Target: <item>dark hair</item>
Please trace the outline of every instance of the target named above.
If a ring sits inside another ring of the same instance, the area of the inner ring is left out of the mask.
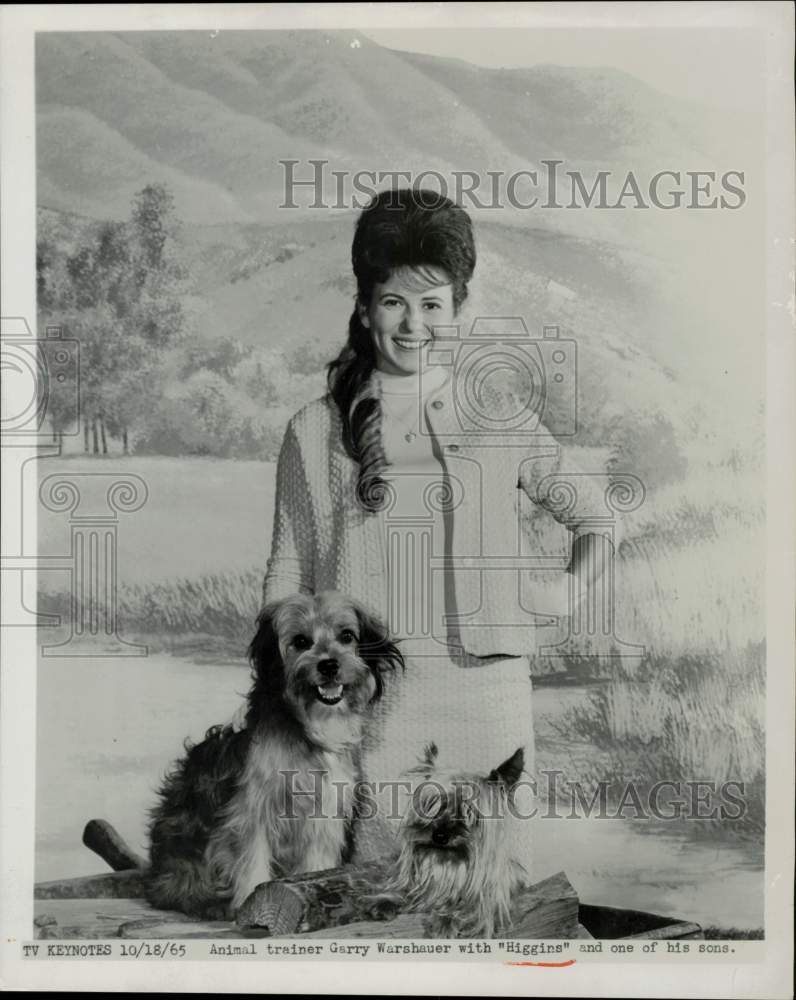
[[[352,264],[357,283],[357,303],[369,304],[375,283],[385,283],[394,271],[401,269],[433,268],[444,272],[452,286],[454,308],[458,310],[467,297],[467,284],[475,268],[476,254],[471,221],[465,210],[439,193],[418,189],[391,189],[377,193],[358,217],[352,247]],[[350,318],[347,341],[337,358],[328,365],[327,381],[329,394],[341,414],[343,446],[351,458],[359,464],[357,494],[360,504],[369,511],[379,510],[385,502],[386,485],[379,475],[387,465],[381,439],[381,405],[371,386],[371,377],[376,361],[371,334],[363,325],[356,306]]]

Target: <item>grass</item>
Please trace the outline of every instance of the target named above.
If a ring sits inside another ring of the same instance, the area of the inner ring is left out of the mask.
[[[194,579],[182,579],[161,583],[120,585],[117,597],[119,632],[126,637],[131,636],[144,641],[155,651],[196,651],[200,646],[207,654],[235,658],[242,658],[254,633],[254,625],[261,603],[262,571],[251,570],[204,574]],[[39,592],[38,608],[41,613],[57,614],[68,621],[71,612],[71,596],[65,592]]]
[[[714,926],[703,927],[703,931],[705,940],[765,940],[765,934],[763,928],[749,929],[740,929],[735,927],[725,928]]]
[[[263,574],[252,569],[248,571],[201,575],[197,580],[180,580],[170,583],[150,585],[135,585],[123,588],[120,604],[120,619],[128,622],[131,628],[167,635],[205,633],[235,640],[250,633],[261,604]]]
[[[583,705],[570,706],[552,726],[562,736],[590,742],[606,754],[603,770],[616,778],[631,778],[642,796],[658,781],[712,781],[719,789],[725,782],[743,782],[743,791],[733,791],[744,800],[744,813],[736,819],[715,817],[689,821],[696,833],[696,826],[709,830],[720,827],[726,832],[761,840],[765,826],[765,646],[761,643],[750,643],[744,650],[700,655],[650,656],[637,669],[615,666],[612,678],[590,690]],[[622,781],[611,784],[618,794]],[[581,775],[587,782],[594,776]]]
[[[691,829],[709,832],[718,826],[730,833],[762,842],[765,824],[765,623],[763,597],[765,590],[765,525],[754,466],[743,478],[724,466],[705,466],[703,473],[662,490],[627,520],[627,536],[616,571],[616,632],[622,640],[643,644],[646,654],[637,660],[622,660],[608,666],[585,659],[578,667],[582,675],[602,678],[603,683],[592,685],[583,704],[568,708],[554,726],[560,736],[586,741],[601,750],[601,774],[583,773],[574,777],[587,782],[632,776],[640,793],[658,781],[743,781],[746,813],[738,820],[694,820]]]

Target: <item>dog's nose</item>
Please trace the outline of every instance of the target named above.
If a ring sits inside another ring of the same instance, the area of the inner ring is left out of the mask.
[[[320,660],[317,665],[318,670],[322,676],[329,678],[333,677],[338,672],[338,662],[334,659],[331,658]]]
[[[444,828],[435,828],[432,833],[432,839],[433,843],[439,846],[446,846],[450,838],[450,834],[448,830]]]

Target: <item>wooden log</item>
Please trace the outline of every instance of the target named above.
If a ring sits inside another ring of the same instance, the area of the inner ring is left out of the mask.
[[[587,904],[580,904],[579,920],[596,939],[690,939],[703,939],[705,934],[699,925],[692,922],[643,911]]]
[[[503,937],[554,939],[559,938],[569,939],[577,937],[579,902],[577,894],[563,871],[557,873],[517,894],[512,901],[511,912],[511,925]]]
[[[199,920],[190,918],[180,912],[156,910],[143,900],[119,899],[51,899],[37,901],[34,922],[35,938],[40,939],[108,939],[117,937],[142,939],[176,938],[244,938],[244,933],[229,922]]]
[[[34,899],[59,899],[144,898],[144,873],[139,868],[130,870],[37,883],[34,887]]]
[[[120,925],[145,918],[166,919],[170,917],[181,919],[181,914],[154,910],[146,901],[134,899],[89,899],[73,898],[69,899],[47,899],[37,900],[34,905],[34,916],[35,937],[45,939],[74,938],[96,939],[117,937]]]
[[[339,926],[361,920],[383,920],[397,912],[395,904],[386,912],[372,899],[387,879],[389,866],[379,863],[373,863],[355,868],[351,866],[289,877],[262,884],[255,889],[238,911],[235,922],[242,928],[254,927],[267,928],[272,935],[289,935]]]
[[[704,932],[701,926],[695,923],[687,921],[674,920],[665,926],[634,934],[628,935],[628,939],[649,939],[658,940],[691,939],[704,940]]]
[[[297,935],[285,935],[291,937],[330,939],[331,938],[346,939],[350,938],[409,939],[417,939],[429,937],[427,926],[431,916],[427,913],[402,913],[387,921],[358,921],[338,927],[325,928]]]
[[[226,921],[194,921],[178,914],[173,917],[143,919],[122,924],[119,928],[117,936],[126,939],[139,939],[150,940],[165,939],[170,940],[232,938],[240,940],[244,938],[243,931]]]
[[[265,928],[274,936],[289,936],[337,928],[342,936],[352,924],[380,923],[382,927],[404,910],[403,900],[378,891],[387,881],[389,866],[378,862],[359,868],[348,867],[277,880],[259,885],[238,911],[236,922],[240,928]],[[575,938],[578,933],[578,897],[564,873],[560,872],[515,895],[513,902],[511,926],[503,936],[521,938]]]
[[[34,936],[35,940],[105,940],[116,937],[116,929],[89,923],[60,925],[56,924],[43,927],[35,930]]]
[[[134,852],[110,823],[102,819],[92,819],[85,826],[82,839],[84,845],[97,854],[115,871],[123,871],[136,868],[146,868],[148,863],[145,858]]]

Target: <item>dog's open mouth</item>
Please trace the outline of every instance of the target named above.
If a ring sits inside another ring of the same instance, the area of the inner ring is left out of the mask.
[[[342,700],[344,688],[342,684],[334,683],[323,685],[318,685],[316,689],[316,695],[318,700],[327,705],[336,705]]]

